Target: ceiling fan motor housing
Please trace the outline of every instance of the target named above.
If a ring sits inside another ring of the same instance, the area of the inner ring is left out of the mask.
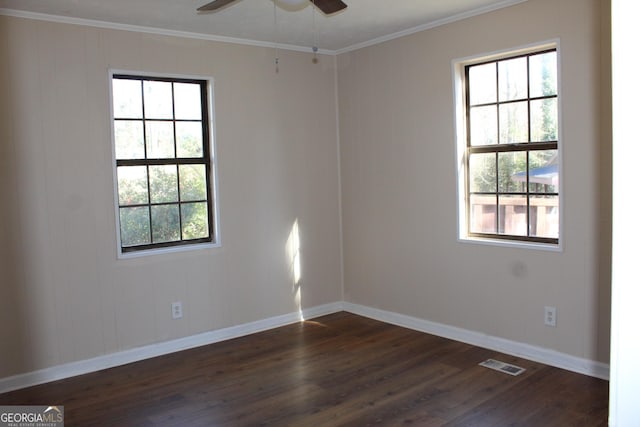
[[[294,11],[302,9],[311,3],[321,10],[324,14],[329,15],[346,8],[348,6],[341,0],[272,0],[276,4],[286,10]],[[199,11],[216,11],[239,0],[215,0],[204,5],[197,9]]]

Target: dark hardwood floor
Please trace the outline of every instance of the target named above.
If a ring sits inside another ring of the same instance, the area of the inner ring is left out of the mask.
[[[404,425],[427,426],[606,426],[608,413],[608,382],[472,346],[345,313],[338,313],[298,324],[102,371],[0,395],[0,405],[17,404],[64,405],[66,426],[324,426],[393,426]],[[526,368],[526,372],[516,378],[477,365],[486,358],[494,358]]]

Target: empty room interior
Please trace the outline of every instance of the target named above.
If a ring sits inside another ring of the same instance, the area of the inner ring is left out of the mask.
[[[329,2],[314,2],[238,0],[214,11],[195,11],[207,1],[117,2],[108,7],[100,2],[0,0],[0,273],[0,405],[61,405],[68,425],[402,425],[608,425],[610,397],[624,403],[624,391],[608,392],[614,382],[612,354],[612,231],[614,227],[612,107],[612,2],[607,0],[530,0],[433,2],[344,0],[346,9],[324,13]],[[478,365],[489,358],[526,369],[514,376]],[[516,91],[519,63],[525,64],[524,93]],[[428,15],[394,13],[394,6],[411,10],[411,4]],[[168,117],[161,110],[161,94],[169,93]],[[508,69],[515,86],[503,84]],[[620,416],[614,425],[635,425]],[[543,83],[535,87],[539,62]],[[616,377],[627,378],[621,361]]]

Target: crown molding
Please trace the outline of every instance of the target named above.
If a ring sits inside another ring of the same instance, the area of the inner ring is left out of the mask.
[[[72,17],[40,13],[6,8],[0,8],[0,15],[29,19],[115,30],[127,31],[169,36],[236,44],[260,47],[275,48],[292,51],[310,53],[309,46],[302,46],[223,36],[185,31],[172,30],[155,27],[151,27]],[[319,49],[317,53],[333,56],[371,46],[395,39],[483,14],[528,1],[529,0],[504,0],[492,5],[475,9],[387,35],[335,50],[325,49]]]
[[[166,29],[160,28],[118,23],[57,15],[46,14],[28,11],[0,8],[0,15],[28,19],[59,23],[92,27],[105,29],[126,31],[150,34],[177,37],[218,42],[269,48],[277,48],[281,50],[286,50],[308,53],[312,52],[309,46],[302,46],[239,38],[200,33]],[[318,54],[331,55],[335,55],[335,51],[324,49],[318,49]]]
[[[505,0],[489,6],[482,7],[441,19],[433,21],[387,35],[376,38],[333,51],[337,55],[353,51],[382,43],[416,33],[442,26],[469,18],[487,13],[528,1],[529,0]]]

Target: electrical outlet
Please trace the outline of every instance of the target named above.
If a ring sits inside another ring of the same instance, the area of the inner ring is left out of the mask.
[[[183,317],[183,313],[182,304],[181,302],[173,302],[171,306],[172,316],[173,319],[179,319]]]
[[[556,327],[557,323],[556,312],[556,307],[549,306],[545,306],[544,309],[544,321],[545,325],[549,326]]]

